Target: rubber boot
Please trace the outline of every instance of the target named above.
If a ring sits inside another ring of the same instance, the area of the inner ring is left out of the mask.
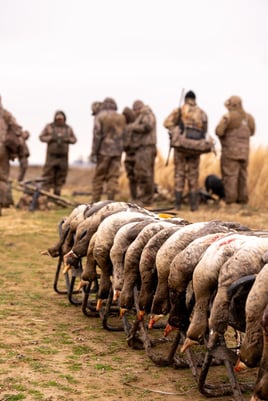
[[[131,200],[132,201],[136,200],[137,196],[137,187],[136,183],[130,182],[129,185]]]
[[[115,196],[115,194],[111,192],[109,193],[107,193],[107,199],[110,200],[114,200]]]
[[[189,199],[190,209],[191,211],[195,211],[198,210],[198,194],[195,192],[190,192],[189,195]]]
[[[175,191],[175,208],[176,210],[180,210],[181,209],[182,197],[182,191]]]
[[[61,194],[61,189],[59,188],[55,188],[53,192],[54,192],[54,195],[60,196]]]

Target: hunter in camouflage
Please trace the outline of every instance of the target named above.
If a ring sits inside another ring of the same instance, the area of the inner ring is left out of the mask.
[[[0,216],[2,212],[2,208],[8,208],[9,206],[14,204],[12,196],[11,186],[9,181],[10,169],[10,160],[14,160],[18,155],[20,147],[20,143],[21,127],[17,124],[16,120],[10,112],[3,108],[1,97],[0,98]]]
[[[125,117],[121,114],[117,112],[117,105],[113,98],[106,98],[103,102],[100,110],[95,117],[93,132],[93,137],[92,148],[90,158],[91,162],[96,163],[95,171],[92,184],[92,201],[96,202],[100,200],[102,195],[105,182],[106,184],[107,198],[113,200],[118,190],[118,182],[120,174],[121,160],[123,149],[123,134],[126,124]]]
[[[174,167],[175,201],[175,209],[180,210],[183,197],[183,193],[186,181],[188,185],[190,209],[194,211],[198,209],[198,185],[199,175],[200,155],[193,155],[182,152],[174,147]],[[207,115],[201,108],[197,106],[195,92],[189,91],[185,94],[184,103],[181,107],[175,109],[165,120],[163,126],[169,130],[179,125],[181,129],[181,134],[184,134],[188,138],[196,140],[204,139],[207,131]]]
[[[122,113],[125,117],[126,121],[126,126],[124,132],[123,141],[124,159],[124,163],[125,169],[127,176],[129,185],[130,199],[131,202],[135,201],[137,197],[137,189],[136,166],[136,149],[133,144],[132,135],[131,123],[135,122],[135,115],[132,109],[128,107],[125,107]]]
[[[62,111],[57,111],[54,116],[54,121],[46,125],[39,137],[41,142],[47,143],[46,159],[42,175],[44,182],[41,189],[48,191],[52,188],[55,195],[61,195],[61,190],[66,181],[69,165],[68,167],[69,145],[74,144],[78,141],[77,140],[72,128],[66,124],[66,114]]]
[[[29,131],[23,130],[20,138],[21,144],[21,146],[20,151],[18,156],[19,166],[18,182],[19,182],[23,181],[28,167],[28,161],[30,154],[29,148],[26,141],[29,139],[30,135]]]
[[[131,146],[135,153],[135,177],[137,186],[136,191],[136,202],[143,206],[150,206],[153,200],[155,186],[154,175],[155,158],[157,153],[156,142],[156,118],[150,107],[144,104],[141,100],[137,100],[133,104],[132,108],[134,112],[135,118],[134,122],[129,124],[127,128],[131,135]]]
[[[216,127],[216,134],[219,138],[221,145],[221,171],[225,193],[225,200],[226,204],[239,203],[246,204],[248,201],[247,174],[249,155],[250,137],[255,133],[255,122],[252,116],[244,111],[241,98],[237,96],[231,96],[225,103],[228,113],[223,116]]]

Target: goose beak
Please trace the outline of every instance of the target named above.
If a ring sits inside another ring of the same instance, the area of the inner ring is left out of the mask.
[[[102,303],[103,302],[102,299],[98,299],[96,306],[96,311],[99,311],[101,309]]]
[[[127,311],[127,309],[125,308],[120,308],[120,314],[119,315],[121,320]]]
[[[253,395],[250,400],[251,401],[262,401],[255,395]]]
[[[168,323],[165,328],[164,333],[164,337],[167,337],[172,331],[177,330],[178,330],[176,327],[172,326]]]
[[[80,282],[79,282],[76,290],[79,291],[90,282],[84,280],[80,280]]]
[[[120,290],[114,290],[113,297],[113,301],[115,302],[119,299],[120,295]]]
[[[51,256],[49,252],[47,251],[49,250],[44,250],[46,251],[41,251],[40,254],[43,255],[47,256]]]
[[[238,359],[234,367],[235,372],[239,372],[248,368],[247,367],[238,357]]]
[[[71,266],[69,265],[65,265],[63,269],[63,274],[66,274],[71,268]]]
[[[137,316],[138,321],[142,321],[144,317],[145,313],[145,311],[143,311],[139,310]]]
[[[154,324],[164,316],[165,315],[162,314],[158,315],[151,315],[151,317],[149,321],[148,328],[151,329],[153,328]]]
[[[194,345],[198,345],[199,344],[198,341],[192,340],[191,339],[187,337],[184,342],[184,343],[181,348],[180,351],[182,353],[183,353],[189,348]]]

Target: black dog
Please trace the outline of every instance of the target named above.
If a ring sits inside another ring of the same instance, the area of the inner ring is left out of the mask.
[[[218,196],[220,199],[224,199],[225,197],[224,187],[223,185],[222,178],[221,180],[218,176],[211,174],[212,175],[208,175],[205,180],[205,187],[207,192]]]

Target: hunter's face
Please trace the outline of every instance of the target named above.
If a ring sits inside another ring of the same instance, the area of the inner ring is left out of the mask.
[[[61,116],[57,116],[55,121],[56,125],[61,126],[63,126],[65,122],[63,117]]]

